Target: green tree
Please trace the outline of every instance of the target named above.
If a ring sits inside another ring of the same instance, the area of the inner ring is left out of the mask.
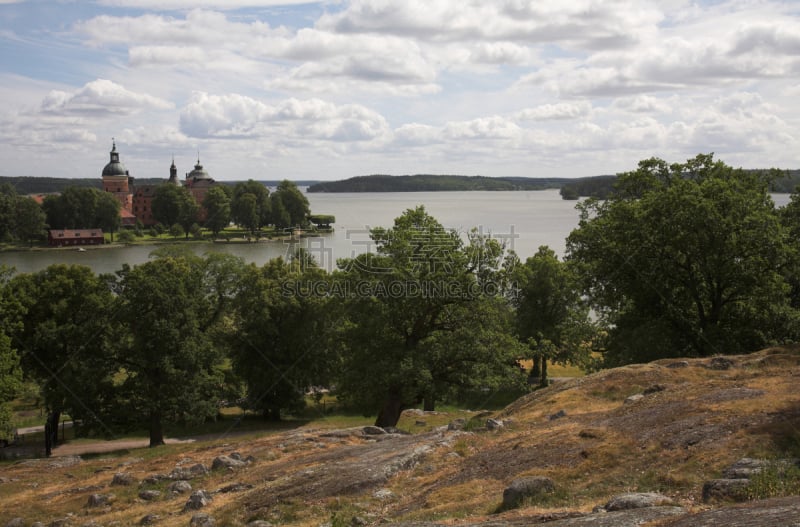
[[[619,175],[614,194],[604,202],[589,200],[578,206],[581,213],[579,226],[567,239],[567,258],[584,280],[585,292],[608,332],[606,361],[613,364],[652,360],[661,357],[749,352],[789,336],[792,317],[787,307],[787,286],[779,271],[787,260],[785,233],[768,193],[768,179],[763,174],[733,169],[709,155],[699,155],[685,163],[669,165],[660,159],[643,160],[636,171]]]
[[[244,276],[235,301],[237,317],[230,340],[234,370],[244,380],[247,387],[247,408],[260,411],[266,419],[279,420],[282,412],[302,409],[305,403],[304,395],[307,387],[326,383],[329,379],[331,362],[325,343],[330,330],[330,319],[327,315],[325,298],[314,293],[314,286],[326,281],[325,274],[312,266],[305,268],[288,263],[279,258],[271,260],[261,268],[250,266]]]
[[[21,327],[24,314],[22,306],[7,287],[8,282],[12,275],[11,269],[0,265],[0,440],[9,441],[12,437],[12,412],[9,404],[17,395],[21,386],[22,375],[18,352],[11,346],[11,340],[7,333]]]
[[[273,194],[273,198],[280,202],[288,215],[288,226],[296,226],[303,227],[308,224],[308,217],[310,213],[309,203],[306,197],[292,181],[286,180],[282,180],[279,184],[276,190]],[[283,222],[286,218],[280,217],[276,219],[273,215],[273,223]]]
[[[113,296],[106,282],[84,266],[56,264],[36,273],[15,275],[8,283],[8,290],[19,303],[24,313],[24,324],[11,332],[12,345],[20,351],[24,373],[39,383],[48,416],[49,430],[56,430],[61,414],[67,411],[73,419],[81,420],[87,428],[98,425],[98,402],[104,398],[112,382],[113,369],[107,359],[107,338],[113,325],[108,316],[113,313]]]
[[[95,217],[93,226],[101,228],[105,232],[110,232],[110,241],[114,242],[114,233],[118,231],[121,223],[120,214],[121,204],[112,194],[105,192],[100,192],[96,202]]]
[[[98,219],[98,204],[103,196],[109,195],[98,189],[90,187],[78,187],[72,186],[66,188],[61,194],[45,196],[43,207],[47,217],[47,224],[54,229],[82,229],[99,228]]]
[[[270,224],[271,212],[271,203],[269,191],[267,187],[261,183],[251,179],[245,182],[237,183],[233,190],[233,196],[231,202],[231,209],[233,221],[239,225],[244,226],[254,232],[264,226]],[[240,203],[243,199],[248,203]],[[253,197],[244,197],[248,195]]]
[[[293,226],[290,215],[283,202],[279,194],[273,193],[271,197],[271,222],[276,229],[285,229]]]
[[[554,251],[543,245],[534,256],[528,258],[525,263],[515,266],[514,275],[516,286],[514,301],[516,308],[516,327],[519,338],[528,346],[529,354],[526,358],[531,359],[533,363],[528,382],[538,378],[541,385],[547,385],[547,360],[563,363],[571,363],[585,366],[590,357],[588,344],[592,336],[588,307],[581,297],[579,284],[568,266],[559,260]]]
[[[231,200],[223,186],[213,186],[207,193],[204,200],[203,205],[207,212],[207,218],[205,222],[206,228],[210,229],[215,237],[230,224],[231,218]]]
[[[9,403],[15,398],[19,391],[21,386],[21,371],[19,365],[19,357],[15,350],[11,347],[11,339],[4,332],[0,331],[0,441],[8,441],[13,438],[12,413]]]
[[[44,237],[46,226],[46,217],[42,208],[36,201],[31,198],[19,196],[16,200],[16,211],[13,230],[15,238],[22,241],[28,241],[32,246],[34,242],[40,240]]]
[[[175,223],[170,227],[169,232],[169,234],[175,238],[177,238],[185,235],[186,232],[180,223]]]
[[[173,226],[177,223],[183,228],[183,234],[188,238],[190,230],[192,224],[196,222],[200,208],[187,188],[183,187],[179,187],[169,183],[165,183],[158,186],[154,193],[152,204],[153,217],[161,224]]]
[[[345,347],[343,372],[339,387],[343,396],[367,409],[379,410],[376,426],[395,426],[404,407],[423,402],[428,410],[449,391],[474,386],[495,387],[519,377],[514,361],[519,352],[512,336],[510,308],[501,296],[492,294],[497,290],[492,275],[499,272],[501,252],[496,240],[474,235],[467,246],[458,233],[446,229],[421,207],[407,211],[396,219],[391,229],[377,228],[370,232],[378,253],[367,253],[339,263],[342,271],[334,275],[334,290],[345,292],[348,323],[340,325],[342,333],[341,345]]]
[[[2,183],[0,186],[0,241],[5,241],[9,240],[13,237],[16,223],[16,212],[17,194],[15,189],[10,183]]]
[[[233,203],[232,208],[232,213],[235,220],[238,225],[246,229],[252,233],[256,232],[260,226],[260,220],[257,199],[255,195],[249,193],[245,193],[238,196]]]
[[[223,378],[221,367],[223,356],[210,335],[211,316],[214,312],[213,295],[207,290],[202,259],[164,256],[129,269],[122,276],[118,310],[124,325],[124,334],[130,336],[118,340],[115,358],[126,374],[118,389],[119,404],[126,414],[141,421],[149,427],[150,447],[164,444],[164,423],[199,422],[216,414],[216,400]]]

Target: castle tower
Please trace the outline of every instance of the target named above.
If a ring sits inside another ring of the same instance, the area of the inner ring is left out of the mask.
[[[168,182],[177,186],[180,186],[180,182],[177,175],[177,169],[174,161],[174,157],[173,157],[171,166],[170,167],[170,176]]]
[[[131,178],[127,169],[121,162],[117,151],[115,142],[112,137],[112,148],[110,152],[110,160],[103,169],[102,174],[102,178],[103,190],[113,194],[117,200],[121,203],[123,209],[130,211],[132,207],[132,199]]]

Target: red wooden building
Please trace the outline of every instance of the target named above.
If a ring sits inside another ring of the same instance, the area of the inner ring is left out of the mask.
[[[102,245],[104,242],[104,235],[102,229],[69,229],[57,230],[53,229],[48,231],[48,241],[49,245],[55,247],[90,245]]]

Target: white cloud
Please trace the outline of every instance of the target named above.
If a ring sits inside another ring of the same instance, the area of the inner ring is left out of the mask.
[[[591,103],[584,101],[576,103],[561,103],[541,105],[533,108],[528,108],[524,109],[517,114],[517,119],[525,121],[528,120],[557,120],[574,119],[588,115],[591,110]]]
[[[114,7],[122,7],[144,9],[175,10],[201,8],[230,10],[249,7],[266,7],[296,5],[309,3],[309,0],[98,0],[98,4]],[[0,0],[1,3],[8,0]]]
[[[174,107],[171,102],[145,94],[132,92],[120,85],[105,79],[99,79],[88,83],[75,92],[52,91],[43,99],[41,107],[42,111],[50,113],[87,113],[126,114],[146,109],[155,109],[159,110],[170,109]]]
[[[318,99],[290,99],[273,106],[247,96],[232,94],[220,96],[196,91],[188,104],[181,112],[180,123],[182,131],[192,137],[238,138],[245,137],[267,137],[276,142],[307,143],[320,140],[327,141],[351,141],[356,142],[380,140],[389,133],[388,123],[381,115],[363,106],[354,104],[338,105]]]
[[[530,43],[562,42],[584,48],[617,47],[637,40],[641,32],[648,32],[662,17],[659,11],[645,3],[633,1],[597,2],[586,0],[553,3],[504,0],[489,3],[478,0],[408,0],[400,3],[387,0],[355,0],[343,11],[323,16],[317,23],[317,27],[344,33],[374,33],[391,34],[433,41],[456,41],[499,40]]]
[[[647,95],[638,95],[633,97],[627,97],[616,99],[613,103],[614,107],[631,112],[642,113],[669,113],[673,110],[670,102],[664,98],[660,98]]]

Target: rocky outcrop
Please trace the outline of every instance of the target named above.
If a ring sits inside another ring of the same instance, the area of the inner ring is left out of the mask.
[[[192,493],[184,506],[183,511],[185,512],[193,510],[198,510],[206,506],[211,503],[212,499],[210,495],[206,491],[202,490],[197,490]]]
[[[546,477],[527,477],[517,479],[512,482],[510,486],[505,489],[503,493],[502,509],[505,510],[517,507],[527,501],[533,502],[547,494],[554,492],[555,486],[552,480]]]

